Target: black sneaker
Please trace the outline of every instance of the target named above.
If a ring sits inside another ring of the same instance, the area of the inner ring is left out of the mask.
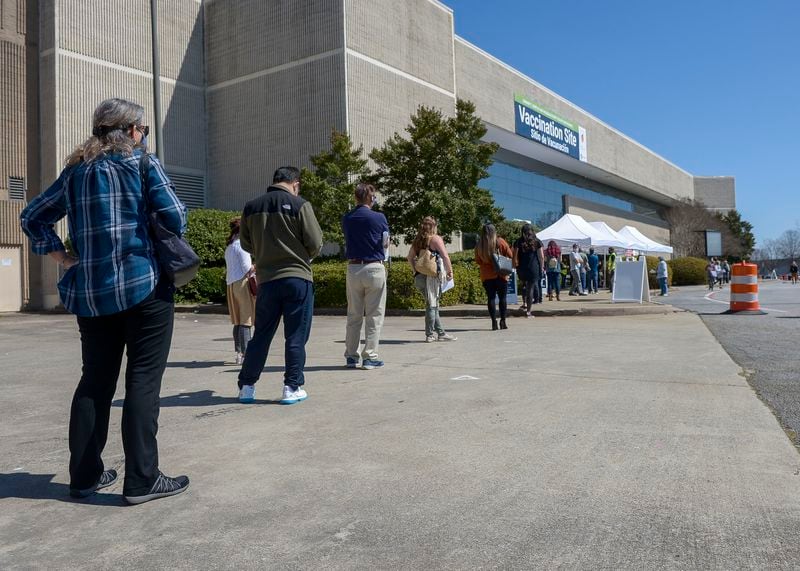
[[[125,495],[124,498],[130,504],[141,504],[156,499],[176,495],[185,491],[189,485],[189,477],[182,475],[174,478],[166,476],[159,472],[159,476],[149,492],[143,495],[133,496]]]
[[[118,475],[116,471],[112,469],[104,471],[95,485],[89,488],[83,489],[70,488],[69,495],[74,498],[85,498],[91,496],[98,490],[112,485],[117,481]]]

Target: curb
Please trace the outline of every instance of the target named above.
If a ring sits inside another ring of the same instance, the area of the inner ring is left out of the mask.
[[[680,311],[668,305],[657,304],[652,306],[593,308],[560,309],[548,310],[533,310],[532,315],[536,317],[555,317],[570,316],[593,317],[607,317],[641,315],[662,315],[674,313]],[[205,304],[201,305],[175,305],[175,313],[185,313],[227,315],[227,306],[215,304]],[[487,309],[483,306],[475,306],[468,308],[440,308],[440,315],[444,317],[468,317],[483,318],[487,317]],[[421,309],[386,309],[385,316],[424,317],[425,312]],[[314,315],[323,316],[347,316],[347,308],[314,308]],[[525,317],[519,309],[509,309],[509,317]]]

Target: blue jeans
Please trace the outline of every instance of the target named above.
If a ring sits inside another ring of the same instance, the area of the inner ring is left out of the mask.
[[[559,271],[547,271],[547,283],[548,295],[551,295],[555,289],[556,294],[560,294],[561,284],[561,275]]]
[[[589,291],[593,291],[594,293],[598,293],[598,270],[590,270],[588,273],[589,287]]]
[[[582,289],[585,293],[586,289],[587,279],[587,272],[582,270],[580,272],[580,278]]]
[[[266,282],[260,284],[256,303],[255,332],[248,345],[238,382],[240,388],[244,385],[253,385],[258,381],[266,361],[269,348],[282,317],[284,321],[285,349],[285,363],[284,384],[294,389],[304,384],[304,369],[306,358],[305,346],[308,340],[312,322],[314,295],[312,282],[299,278],[284,278]]]
[[[662,296],[667,294],[668,289],[667,288],[667,280],[666,276],[661,278],[657,278],[657,280],[659,284],[661,292],[660,292]]]

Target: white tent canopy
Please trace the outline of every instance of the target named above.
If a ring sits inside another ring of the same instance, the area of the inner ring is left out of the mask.
[[[625,249],[629,248],[629,241],[621,236],[604,222],[599,221],[589,223],[597,232],[603,236],[602,240],[593,241],[592,245],[596,246],[615,247],[613,248]]]
[[[598,240],[602,239],[602,235],[593,227],[581,217],[573,214],[566,214],[551,225],[537,233],[537,237],[546,245],[548,241],[553,240],[560,246],[570,246],[575,243],[581,246],[587,246],[592,245]]]
[[[635,249],[647,252],[660,253],[673,253],[673,248],[656,242],[642,234],[639,230],[632,226],[625,226],[617,233],[625,239],[629,239],[633,245],[633,243],[638,244],[632,248]]]

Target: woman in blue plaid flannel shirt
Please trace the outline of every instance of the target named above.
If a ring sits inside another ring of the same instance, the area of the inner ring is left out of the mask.
[[[83,373],[73,398],[69,429],[70,463],[70,494],[83,499],[117,481],[117,471],[105,468],[101,456],[107,437],[111,402],[116,389],[123,353],[128,348],[122,423],[125,470],[123,494],[128,502],[134,504],[180,493],[190,484],[187,477],[168,478],[159,471],[156,436],[160,388],[172,337],[174,286],[162,276],[149,232],[148,211],[154,210],[168,229],[181,236],[186,226],[186,212],[160,162],[152,156],[147,173],[140,173],[140,158],[146,151],[146,137],[150,129],[143,123],[144,109],[138,104],[120,99],[110,99],[101,103],[94,112],[92,136],[73,151],[57,181],[28,205],[21,214],[21,224],[36,254],[47,254],[66,270],[57,287],[65,308],[76,315],[81,338]],[[68,253],[53,225],[66,216],[72,252]]]

